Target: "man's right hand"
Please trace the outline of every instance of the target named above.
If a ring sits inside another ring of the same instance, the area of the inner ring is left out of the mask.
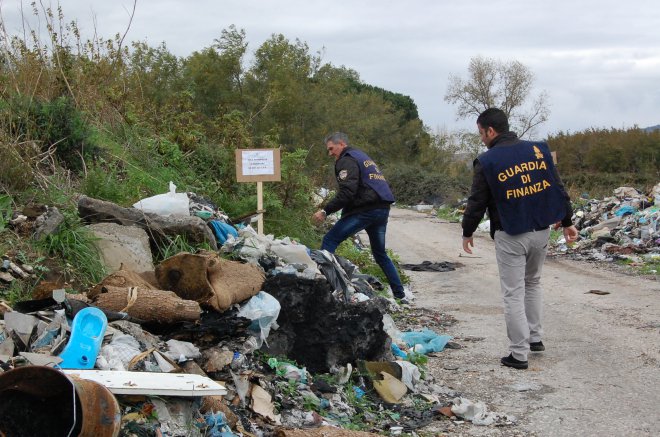
[[[318,210],[312,217],[313,224],[314,223],[318,225],[324,222],[326,218],[326,214],[324,210]]]
[[[563,233],[567,244],[569,245],[573,243],[577,240],[579,234],[577,228],[573,225],[571,225],[571,226],[563,228]]]

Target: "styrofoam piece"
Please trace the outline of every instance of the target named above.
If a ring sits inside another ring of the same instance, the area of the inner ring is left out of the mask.
[[[227,390],[223,385],[206,377],[195,374],[143,372],[96,370],[72,370],[62,370],[65,374],[97,382],[105,386],[114,394],[134,394],[159,396],[192,396],[227,395]]]

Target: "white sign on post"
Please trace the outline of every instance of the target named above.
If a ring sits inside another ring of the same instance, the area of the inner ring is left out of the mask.
[[[273,175],[275,171],[274,155],[273,150],[251,150],[242,152],[242,167],[244,176],[269,175]]]
[[[263,235],[263,181],[281,181],[280,156],[280,149],[238,149],[235,151],[236,165],[236,176],[238,182],[257,182],[257,211],[259,212],[258,227],[258,233]]]

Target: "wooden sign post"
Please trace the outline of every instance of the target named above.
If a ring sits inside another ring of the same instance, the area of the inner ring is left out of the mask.
[[[257,211],[259,214],[257,232],[263,235],[263,182],[268,181],[281,181],[280,154],[280,149],[238,149],[235,151],[236,167],[236,174],[237,182],[257,182]]]

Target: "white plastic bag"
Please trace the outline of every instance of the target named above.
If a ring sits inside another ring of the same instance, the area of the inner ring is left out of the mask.
[[[279,301],[269,294],[261,290],[257,295],[253,296],[248,302],[241,306],[237,316],[246,318],[253,321],[249,328],[258,335],[257,340],[259,348],[267,338],[271,329],[278,329],[277,321],[281,307]]]
[[[171,180],[169,183],[169,191],[168,193],[156,195],[148,198],[143,199],[133,204],[133,207],[149,213],[153,213],[164,216],[177,215],[189,216],[189,200],[186,193],[176,193],[176,186]]]

